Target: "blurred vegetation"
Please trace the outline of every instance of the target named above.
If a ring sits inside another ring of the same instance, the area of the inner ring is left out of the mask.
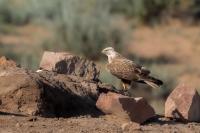
[[[122,0],[124,1],[118,0],[109,0],[112,2],[112,6],[111,11],[114,13],[120,13],[128,17],[128,18],[136,20],[136,22],[149,24],[161,21],[163,19],[165,19],[169,17],[178,17],[184,19],[190,19],[194,20],[195,19],[199,19],[200,11],[200,4],[199,0]]]
[[[146,23],[150,22],[152,20],[158,20],[158,19],[170,16],[180,16],[198,18],[200,14],[200,4],[199,0],[139,0],[100,0],[102,1],[94,0],[86,0],[83,2],[80,0],[43,0],[42,2],[39,0],[0,0],[0,21],[21,25],[28,23],[36,19],[41,21],[41,19],[51,20],[61,21],[57,23],[64,23],[67,28],[71,23],[71,26],[76,19],[80,24],[79,20],[83,23],[89,22],[89,20],[96,24],[98,23],[97,20],[103,22],[103,24],[107,24],[110,19],[114,17],[113,14],[121,14],[122,16],[126,16],[130,18],[137,19]],[[84,26],[88,27],[86,24]]]
[[[3,23],[17,25],[24,25],[30,23],[38,23],[46,25],[49,25],[55,34],[55,38],[54,43],[56,43],[56,48],[58,50],[70,50],[76,53],[82,54],[89,58],[94,59],[98,59],[101,49],[111,44],[107,43],[111,41],[118,51],[123,51],[122,45],[127,43],[124,41],[128,39],[128,30],[130,27],[125,28],[124,29],[125,25],[129,25],[127,20],[123,24],[118,22],[125,18],[126,19],[133,20],[134,22],[145,23],[159,22],[163,19],[176,16],[176,17],[192,19],[198,19],[200,12],[200,2],[197,0],[132,0],[85,0],[84,2],[81,0],[41,0],[18,0],[0,0],[0,23],[3,24]],[[0,33],[4,32],[9,29],[1,29]],[[55,46],[51,45],[54,49]]]
[[[158,22],[169,17],[178,17],[186,19],[198,19],[200,14],[200,4],[199,0],[129,0],[85,0],[84,2],[81,0],[41,0],[19,0],[0,0],[0,23],[1,25],[5,23],[11,25],[24,25],[30,23],[37,23],[45,25],[49,25],[55,34],[54,45],[51,45],[47,49],[67,50],[73,51],[73,52],[84,55],[89,58],[94,59],[98,59],[101,49],[111,44],[107,43],[111,41],[118,51],[123,51],[123,44],[126,44],[125,39],[127,42],[130,27],[123,28],[130,24],[126,20],[123,24],[118,22],[124,19],[133,20],[135,25],[135,22],[140,23],[153,23]],[[0,29],[0,33],[4,33],[11,30],[5,27]],[[56,43],[56,47],[54,46]]]
[[[82,54],[89,58],[94,59],[98,59],[101,50],[107,46],[111,44],[107,43],[111,41],[113,46],[121,52],[123,48],[122,46],[128,34],[127,30],[119,26],[118,22],[116,22],[122,18],[112,15],[110,11],[112,7],[111,3],[106,0],[96,1],[98,0],[88,0],[84,1],[84,3],[80,0],[43,0],[42,2],[39,0],[0,0],[0,23],[7,23],[15,25],[23,25],[29,23],[38,23],[46,25],[47,24],[51,27],[56,36],[54,41],[57,43],[56,50],[69,50],[79,54]]]

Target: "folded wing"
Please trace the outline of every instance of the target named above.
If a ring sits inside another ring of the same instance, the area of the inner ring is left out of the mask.
[[[117,59],[113,59],[112,62],[107,65],[108,70],[115,76],[121,79],[132,80],[139,80],[141,76],[148,76],[150,73],[150,71],[143,67],[139,65],[134,63],[134,62],[124,58],[115,58]]]

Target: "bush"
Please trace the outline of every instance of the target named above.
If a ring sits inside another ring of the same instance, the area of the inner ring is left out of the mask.
[[[4,56],[10,59],[14,60],[23,67],[32,69],[33,70],[37,70],[38,68],[39,63],[42,52],[38,49],[40,48],[36,48],[28,46],[15,46],[11,45],[7,44],[9,45],[4,45],[0,43],[0,57],[3,56]],[[24,47],[22,48],[19,49],[19,47]],[[30,51],[27,49],[31,49]],[[18,50],[15,49],[17,49],[18,47]],[[27,50],[24,50],[25,49]]]
[[[30,22],[39,21],[43,23],[52,24],[56,39],[55,42],[58,43],[58,49],[69,50],[79,54],[83,54],[87,57],[94,59],[98,59],[101,50],[105,47],[109,45],[108,42],[113,41],[113,45],[119,50],[123,49],[122,45],[125,39],[124,38],[126,35],[126,31],[122,30],[121,26],[113,21],[117,21],[113,15],[110,12],[111,4],[106,0],[96,1],[98,0],[86,0],[83,2],[80,0],[43,0],[42,2],[39,0],[31,0],[27,1],[23,0],[22,2],[16,2],[16,0],[1,0],[1,4],[0,13],[4,15],[3,20],[8,23],[19,24],[24,24]]]
[[[104,0],[100,1],[85,0],[84,3],[80,4],[82,0],[69,0],[67,1],[63,0],[60,4],[59,11],[60,9],[60,18],[58,18],[56,22],[57,28],[57,35],[62,38],[60,38],[62,43],[65,43],[66,49],[68,49],[76,52],[77,53],[81,53],[85,55],[87,57],[94,59],[98,59],[99,57],[100,51],[105,47],[109,45],[108,42],[113,41],[113,45],[119,50],[122,50],[122,45],[124,41],[125,31],[123,31],[120,27],[120,26],[115,23],[113,23],[114,18],[113,17],[110,13],[110,6],[108,2]]]
[[[140,20],[140,22],[150,22],[153,20],[157,20],[163,17],[174,15],[183,16],[181,15],[185,14],[190,17],[196,17],[200,16],[200,4],[199,0],[141,0],[100,0],[102,1],[94,0],[86,0],[83,2],[80,0],[49,0],[34,0],[0,0],[0,21],[4,20],[5,21],[16,24],[23,24],[28,22],[34,19],[38,19],[38,20],[46,18],[51,20],[56,19],[63,16],[59,13],[64,13],[63,15],[71,14],[73,19],[73,15],[77,15],[77,13],[85,14],[87,12],[88,17],[90,17],[90,11],[94,12],[93,15],[97,14],[98,11],[101,15],[101,11],[104,16],[106,11],[108,14],[112,13],[116,14],[120,14],[136,19]]]

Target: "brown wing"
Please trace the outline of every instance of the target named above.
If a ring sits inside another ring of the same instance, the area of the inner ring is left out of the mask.
[[[109,63],[107,66],[107,67],[112,74],[117,77],[121,79],[132,80],[137,80],[141,77],[139,76],[145,75],[145,76],[149,74],[150,72],[150,71],[139,65],[138,65],[131,61],[127,59],[123,58],[117,58],[112,60],[112,63]]]

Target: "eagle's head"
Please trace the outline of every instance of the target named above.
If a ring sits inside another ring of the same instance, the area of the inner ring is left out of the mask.
[[[110,47],[108,47],[104,49],[103,48],[102,53],[108,56],[113,54],[115,52],[114,48]]]
[[[120,56],[120,54],[115,51],[114,48],[110,47],[108,47],[104,49],[103,48],[102,53],[108,56],[108,59],[109,63],[112,62],[112,59],[118,56]]]

